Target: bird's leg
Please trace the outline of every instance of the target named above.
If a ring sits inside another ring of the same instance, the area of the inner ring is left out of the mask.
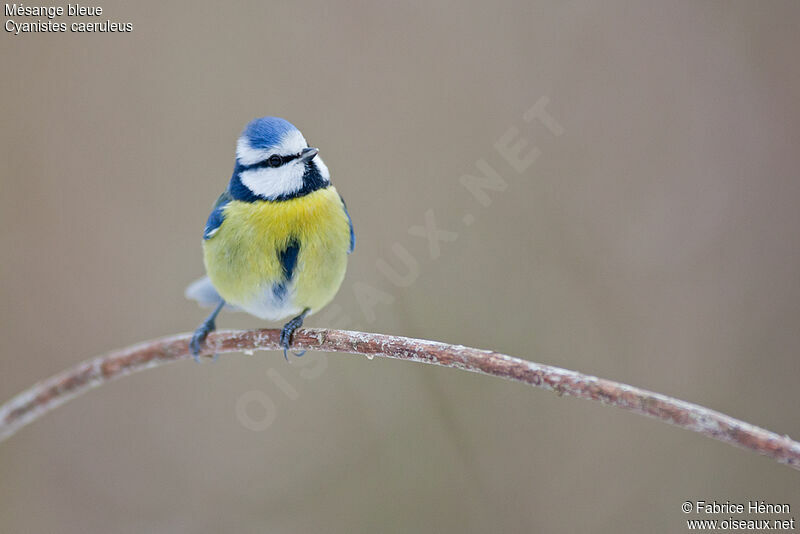
[[[215,320],[217,316],[225,304],[224,300],[221,301],[214,310],[195,331],[190,342],[190,349],[195,361],[199,363],[199,353],[208,335],[216,329]]]
[[[310,312],[309,308],[306,308],[303,312],[286,323],[283,328],[280,335],[280,342],[283,349],[285,358],[288,360],[287,352],[290,344],[291,338],[295,330],[302,326],[304,318]],[[307,351],[303,351],[299,353],[294,354],[299,357],[303,355]]]

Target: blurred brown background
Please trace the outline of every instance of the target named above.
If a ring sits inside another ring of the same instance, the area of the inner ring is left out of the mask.
[[[700,403],[798,439],[800,282],[800,108],[800,9],[796,2],[510,2],[222,4],[209,2],[129,3],[106,1],[103,19],[134,23],[133,34],[0,35],[2,194],[0,198],[0,394],[3,399],[82,359],[139,341],[193,329],[207,313],[182,297],[185,285],[202,273],[200,238],[208,210],[231,176],[234,142],[246,121],[261,115],[280,115],[295,123],[322,153],[353,216],[358,242],[333,314],[312,317],[309,326],[344,326],[484,347],[625,382]],[[285,361],[277,352],[223,357],[215,364],[182,363],[131,376],[71,402],[0,445],[0,532],[26,532],[555,532],[686,531],[680,504],[686,499],[760,499],[800,506],[798,473],[765,458],[644,418],[464,372],[342,355]],[[509,185],[483,207],[458,181],[486,158]],[[542,153],[531,167],[518,174],[492,147],[512,127]],[[419,276],[407,287],[395,287],[376,265],[381,258],[403,273],[392,245],[405,247],[418,262]],[[440,228],[459,233],[433,260],[425,240],[409,233],[430,209]],[[543,97],[565,133],[557,137],[522,114]],[[354,296],[359,283],[386,293],[371,317]],[[261,326],[253,317],[224,315],[220,328]],[[262,431],[249,430],[243,420],[266,422]]]

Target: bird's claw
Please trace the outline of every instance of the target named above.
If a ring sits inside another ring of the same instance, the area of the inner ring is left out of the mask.
[[[190,351],[196,363],[200,363],[200,352],[202,349],[207,337],[215,328],[215,322],[213,321],[206,321],[201,324],[194,333],[190,342]],[[215,354],[211,360],[215,362],[219,355]]]
[[[292,352],[293,355],[297,357],[302,357],[308,351],[304,350],[303,351],[297,352]],[[283,350],[284,357],[287,362],[288,362],[288,347],[284,347]]]
[[[302,314],[292,319],[284,325],[280,335],[280,345],[282,346],[285,359],[288,361],[288,350],[290,346],[291,337],[298,328],[302,326],[305,315],[309,312],[306,309]],[[293,352],[294,356],[300,357],[304,355],[306,350],[298,352]]]

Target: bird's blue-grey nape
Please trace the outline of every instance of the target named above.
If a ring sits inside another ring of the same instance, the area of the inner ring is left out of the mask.
[[[294,131],[298,131],[296,127],[284,119],[277,117],[263,117],[252,120],[245,128],[242,135],[247,139],[251,147],[257,149],[268,149],[277,146],[288,133]]]

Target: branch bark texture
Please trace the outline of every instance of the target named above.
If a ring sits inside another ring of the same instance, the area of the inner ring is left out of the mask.
[[[704,407],[631,386],[556,367],[539,364],[495,352],[454,345],[387,335],[327,329],[302,329],[295,332],[292,345],[296,349],[348,353],[391,358],[438,365],[512,380],[565,395],[598,402],[657,419],[766,456],[800,470],[800,443],[791,439]],[[0,441],[9,437],[22,427],[72,398],[109,381],[131,373],[179,360],[190,359],[188,344],[191,335],[185,334],[146,342],[84,362],[33,386],[0,406]],[[244,331],[219,331],[209,336],[203,355],[219,354],[255,350],[279,350],[279,330],[264,329]]]

